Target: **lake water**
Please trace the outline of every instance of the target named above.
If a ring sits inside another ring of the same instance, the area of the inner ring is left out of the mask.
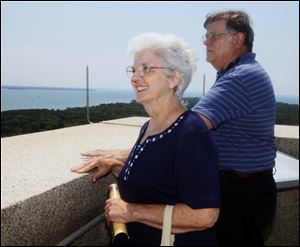
[[[85,89],[73,89],[65,88],[67,89],[57,88],[55,89],[47,88],[17,87],[7,88],[1,87],[1,111],[21,109],[65,109],[69,107],[86,107],[86,93]],[[89,99],[89,105],[93,106],[105,103],[115,103],[117,102],[128,103],[135,99],[135,95],[131,89],[126,90],[110,89],[94,89],[90,90]],[[299,96],[286,96],[282,95],[280,96],[276,96],[277,102],[282,102],[292,104],[299,104]],[[202,96],[196,92],[188,92],[184,95],[187,97],[197,97]]]
[[[22,109],[65,109],[69,107],[86,107],[86,90],[62,89],[22,89],[13,89],[1,88],[1,111],[9,110]],[[121,102],[128,103],[135,98],[134,93],[129,90],[120,90],[99,89],[95,90],[90,90],[89,97],[89,106],[98,105],[104,103],[112,103]]]

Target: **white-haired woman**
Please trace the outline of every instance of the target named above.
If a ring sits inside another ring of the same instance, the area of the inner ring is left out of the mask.
[[[143,105],[150,117],[149,121],[145,123],[141,129],[140,134],[122,170],[117,174],[119,187],[122,199],[107,199],[105,207],[106,221],[127,223],[131,245],[159,245],[161,240],[164,209],[166,205],[175,205],[172,221],[172,231],[175,235],[175,245],[216,245],[215,235],[213,227],[218,217],[219,211],[218,159],[216,149],[205,123],[194,113],[188,110],[182,105],[181,100],[184,91],[190,83],[195,67],[196,59],[191,49],[183,40],[171,35],[163,35],[155,33],[144,33],[133,38],[129,44],[129,51],[134,57],[134,64],[126,69],[131,79],[131,83],[136,95],[136,100]]]

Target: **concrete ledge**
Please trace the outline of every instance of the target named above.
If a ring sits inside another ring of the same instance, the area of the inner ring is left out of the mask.
[[[265,229],[265,246],[299,246],[299,188],[295,188],[285,189],[279,189],[277,193],[277,201],[275,217],[273,223]]]
[[[281,138],[292,138],[299,139],[299,126],[280,125],[279,125],[275,125],[275,136]]]
[[[275,129],[276,145],[278,150],[284,153],[291,155],[296,158],[299,159],[299,126],[275,125]]]
[[[113,176],[106,177],[95,184],[92,184],[88,175],[74,180],[66,184],[61,185],[43,193],[35,196],[4,209],[1,210],[1,246],[53,246],[70,234],[103,212],[104,204],[107,197],[106,189],[114,180]],[[104,222],[102,223],[102,234],[97,234],[100,245],[108,245],[110,241],[110,236],[106,230]]]
[[[93,124],[42,132],[5,138],[1,138],[1,209],[15,204],[19,202],[40,194],[80,177],[81,175],[70,172],[71,167],[84,163],[80,158],[80,152],[84,151],[93,150],[98,147],[106,149],[117,148],[128,148],[132,147],[139,132],[140,128],[135,126],[128,126],[110,125],[101,123]]]
[[[278,150],[282,152],[290,155],[298,159],[299,159],[299,139],[293,138],[284,138],[276,137],[275,142],[276,140],[276,145]]]
[[[90,175],[82,174],[76,174],[69,171],[71,167],[82,164],[79,153],[83,151],[93,150],[100,147],[105,149],[126,148],[132,147],[138,135],[141,125],[149,118],[134,117],[124,119],[112,120],[94,124],[5,138],[1,138],[1,245],[54,245],[73,232],[103,212],[104,201],[107,197],[107,185],[114,181],[113,176],[108,176],[93,185],[90,180]],[[275,178],[281,189],[299,186],[299,161],[279,152],[276,159],[277,165],[277,171]],[[84,236],[71,245],[108,245],[110,238],[108,230],[103,222]],[[299,204],[294,205],[294,200],[285,206],[289,211],[291,206],[299,210]],[[290,200],[290,194],[284,195],[282,200]],[[282,225],[280,220],[276,224]],[[288,137],[281,135],[283,139]],[[292,214],[296,213],[291,209]]]
[[[131,117],[129,118],[118,119],[112,120],[104,121],[101,123],[109,124],[113,124],[127,126],[131,126],[142,127],[142,126],[145,122],[149,120],[149,118],[145,117]]]
[[[22,245],[54,245],[89,221],[103,212],[104,201],[107,197],[107,186],[113,181],[113,177],[109,176],[101,180],[94,185],[90,180],[90,175],[69,172],[71,167],[82,164],[79,153],[83,151],[93,150],[97,147],[105,148],[128,148],[132,147],[141,127],[131,126],[121,126],[110,124],[99,123],[97,124],[87,125],[6,138],[1,139],[1,246]],[[99,241],[104,245],[109,245],[109,234],[101,234]]]

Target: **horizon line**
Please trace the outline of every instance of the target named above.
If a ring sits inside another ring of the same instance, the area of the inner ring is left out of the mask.
[[[44,89],[63,90],[67,90],[65,89],[74,90],[86,90],[86,88],[84,87],[80,87],[62,86],[42,86],[18,85],[1,85],[1,88],[12,89]],[[95,88],[90,88],[90,90],[104,89],[105,90],[132,90],[128,88],[103,88],[93,87]],[[283,96],[298,97],[299,99],[299,95],[283,94],[275,94],[275,96]],[[186,92],[194,93],[198,93],[199,92],[196,90],[190,90],[188,88]],[[202,93],[200,93],[198,94],[202,95]]]

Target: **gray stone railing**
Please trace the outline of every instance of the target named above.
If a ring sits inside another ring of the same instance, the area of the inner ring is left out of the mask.
[[[298,159],[299,159],[299,126],[275,125],[275,132],[277,149],[282,152],[290,155]]]
[[[107,186],[114,181],[114,177],[110,175],[97,181],[95,184],[91,183],[89,174],[77,174],[70,172],[70,168],[81,163],[79,152],[92,150],[98,147],[105,148],[128,148],[132,146],[138,134],[141,124],[147,119],[135,117],[102,122],[94,124],[5,138],[1,139],[1,246],[16,245],[56,245],[60,243],[66,243],[67,238],[97,217],[103,213],[103,206],[107,196]],[[299,245],[299,160],[287,155],[278,152],[277,162],[278,166],[275,176],[278,186],[278,201],[276,215],[274,222],[265,232],[267,245]],[[110,230],[106,227],[105,222],[101,221],[76,240],[69,244],[76,246],[108,245],[110,241]],[[276,136],[278,140],[278,151],[291,150],[287,153],[297,157],[297,153],[292,150],[299,150],[298,126],[276,126]],[[298,142],[290,141],[295,138]]]

